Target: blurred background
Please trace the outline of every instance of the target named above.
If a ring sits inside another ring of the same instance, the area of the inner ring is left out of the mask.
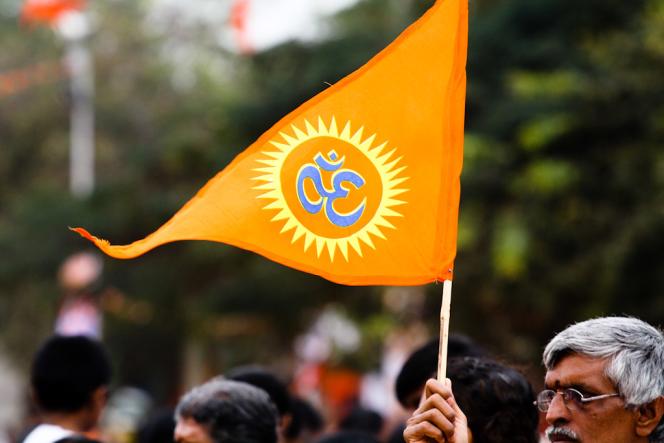
[[[160,226],[235,156],[292,109],[361,66],[434,3],[429,0],[118,0],[62,1],[67,16],[18,0],[0,0],[0,371],[0,442],[16,434],[31,416],[25,377],[36,346],[52,332],[84,332],[100,337],[109,348],[115,365],[114,386],[123,387],[137,415],[161,405],[173,405],[184,389],[235,366],[254,362],[271,368],[291,383],[292,388],[331,410],[353,397],[387,415],[394,413],[393,377],[410,350],[437,335],[442,284],[411,288],[345,287],[279,265],[251,253],[220,244],[197,242],[168,244],[130,262],[104,257],[66,227],[83,226],[118,245],[142,238]],[[546,340],[569,323],[599,315],[628,314],[661,326],[664,314],[664,0],[471,0],[465,153],[451,329],[471,337],[498,356],[522,366],[537,388],[541,385],[540,355]],[[82,162],[70,164],[72,149]]]

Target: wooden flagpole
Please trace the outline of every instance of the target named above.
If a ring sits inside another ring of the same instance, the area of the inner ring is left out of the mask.
[[[451,298],[452,280],[445,280],[443,286],[442,301],[440,315],[440,339],[438,361],[437,381],[444,382],[446,378],[448,342],[449,328]]]

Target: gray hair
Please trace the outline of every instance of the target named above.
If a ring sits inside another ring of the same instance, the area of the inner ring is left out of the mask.
[[[656,328],[638,319],[629,317],[605,317],[585,321],[573,325],[556,335],[546,347],[543,356],[543,362],[547,370],[551,370],[562,358],[571,353],[581,354],[593,358],[608,359],[605,373],[624,399],[627,407],[634,408],[648,403],[664,395],[664,334]],[[664,418],[650,436],[650,443],[664,443]]]
[[[277,443],[277,410],[267,393],[263,390],[243,382],[227,380],[222,377],[217,377],[194,388],[182,397],[175,411],[176,419],[191,418],[206,429],[215,443]]]

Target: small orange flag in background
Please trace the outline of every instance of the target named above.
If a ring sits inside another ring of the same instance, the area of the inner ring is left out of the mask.
[[[456,245],[463,144],[467,39],[467,0],[440,0],[390,45],[361,68],[287,115],[212,179],[164,225],[144,239],[125,246],[115,246],[93,236],[81,228],[74,229],[114,258],[134,258],[162,244],[180,240],[208,240],[226,243],[254,251],[277,262],[347,285],[413,285],[451,278]]]
[[[60,17],[64,14],[71,11],[81,10],[85,7],[85,0],[25,0],[22,7],[21,16],[22,20],[27,23],[38,23],[55,24]]]

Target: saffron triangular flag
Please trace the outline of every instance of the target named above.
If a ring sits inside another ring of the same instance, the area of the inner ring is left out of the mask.
[[[212,179],[164,225],[144,239],[125,246],[115,246],[93,236],[81,228],[74,229],[114,258],[134,258],[164,243],[182,240],[205,240],[222,242],[253,251],[280,263],[339,283],[355,285],[416,285],[450,278],[455,257],[463,144],[467,39],[467,0],[440,0],[390,45],[361,68],[297,108],[269,130]]]

